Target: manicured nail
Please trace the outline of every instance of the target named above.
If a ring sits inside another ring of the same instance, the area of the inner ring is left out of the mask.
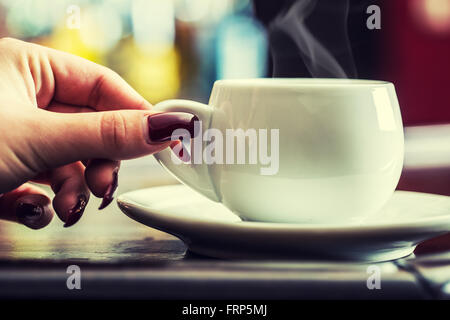
[[[26,203],[22,202],[17,206],[16,211],[16,215],[19,221],[25,225],[29,226],[33,226],[41,217],[44,213],[44,209],[41,205],[32,203]]]
[[[78,196],[78,197],[76,205],[69,211],[64,225],[65,228],[69,227],[73,225],[80,219],[83,214],[84,211],[87,204],[87,197],[82,194]]]
[[[105,208],[112,202],[114,198],[114,194],[118,186],[118,175],[119,167],[117,167],[113,170],[112,177],[112,181],[110,185],[108,187],[105,193],[101,204],[99,208],[97,209],[101,210]]]
[[[197,116],[189,113],[181,112],[168,112],[164,113],[158,113],[150,115],[147,120],[149,132],[149,138],[150,142],[163,142],[170,141],[173,133],[177,129],[184,129],[189,131],[191,137],[194,137],[194,123],[198,120]]]

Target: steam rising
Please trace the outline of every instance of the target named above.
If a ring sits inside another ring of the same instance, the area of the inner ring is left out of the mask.
[[[356,72],[347,29],[347,23],[349,4],[349,0],[324,2],[319,3],[315,0],[297,0],[290,8],[279,15],[270,25],[269,32],[273,44],[271,48],[274,60],[273,77],[304,76],[298,71],[301,61],[312,76],[319,78],[356,78]]]

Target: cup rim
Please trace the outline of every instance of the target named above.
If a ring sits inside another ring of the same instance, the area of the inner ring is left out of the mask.
[[[246,79],[221,79],[215,81],[215,85],[235,86],[244,87],[312,87],[322,88],[326,87],[330,88],[335,87],[356,87],[367,86],[371,87],[392,85],[391,82],[381,80],[359,79],[331,78],[250,78]]]

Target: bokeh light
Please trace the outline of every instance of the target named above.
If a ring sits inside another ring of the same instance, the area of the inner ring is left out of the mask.
[[[40,44],[77,55],[115,70],[142,95],[151,102],[155,103],[165,99],[181,97],[207,102],[212,84],[217,78],[232,77],[257,77],[266,76],[265,69],[267,62],[267,44],[263,30],[251,13],[249,0],[60,0],[0,0],[0,8],[5,18],[4,26],[0,25],[0,32],[5,35]]]
[[[267,42],[264,29],[254,20],[244,16],[237,16],[226,19],[219,28],[217,49],[216,49],[218,68],[218,79],[243,78],[255,78],[262,77],[266,74],[267,56]]]
[[[213,25],[217,23],[222,19],[233,11],[233,7],[237,11],[242,9],[242,6],[249,2],[243,0],[233,1],[226,1],[204,0],[176,0],[176,18],[181,21],[192,23],[198,25]]]
[[[69,29],[64,26],[59,26],[58,28],[54,29],[50,37],[44,37],[36,40],[35,42],[52,48],[70,53],[84,58],[97,63],[104,64],[104,58],[102,53],[87,46],[86,45],[81,38],[80,31],[79,29]]]
[[[417,23],[423,27],[426,31],[430,31],[438,34],[442,33],[446,33],[450,32],[450,0],[412,0],[411,5],[412,11]]]
[[[105,52],[113,48],[121,38],[122,34],[122,24],[121,17],[113,7],[104,4],[102,5],[98,5],[88,6],[83,12],[80,31],[80,36],[82,40],[87,47],[100,52]],[[92,32],[93,29],[97,32]]]
[[[132,16],[133,32],[134,38],[137,44],[146,50],[150,48],[153,50],[158,49],[169,49],[173,46],[175,37],[175,22],[173,1],[169,0],[134,0],[132,6]]]
[[[176,15],[177,19],[186,22],[195,22],[203,20],[208,14],[210,10],[209,9],[210,0],[177,0],[177,6]]]
[[[15,37],[26,38],[36,37],[50,32],[60,17],[64,15],[65,5],[64,1],[38,0],[16,0],[14,1],[3,1],[3,4],[8,7],[8,14],[6,18],[6,25],[11,36]]]
[[[177,52],[174,48],[163,50],[159,48],[154,48],[150,45],[146,47],[137,44],[130,39],[123,42],[113,58],[113,64],[117,66],[117,71],[143,96],[152,103],[156,103],[162,100],[175,97],[180,87],[179,64],[179,57]]]

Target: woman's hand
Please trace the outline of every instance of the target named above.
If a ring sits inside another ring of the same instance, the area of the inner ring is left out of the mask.
[[[53,208],[68,228],[79,220],[89,199],[90,191],[97,197],[103,197],[102,208],[110,203],[117,184],[117,173],[121,159],[127,159],[157,152],[169,146],[170,141],[150,141],[147,121],[151,105],[135,91],[119,76],[109,69],[75,56],[37,45],[7,38],[0,40],[0,195],[0,218],[20,222],[35,230],[47,225],[53,217]],[[53,205],[43,190],[27,181],[49,184],[55,193]],[[181,121],[169,118],[169,122]]]

